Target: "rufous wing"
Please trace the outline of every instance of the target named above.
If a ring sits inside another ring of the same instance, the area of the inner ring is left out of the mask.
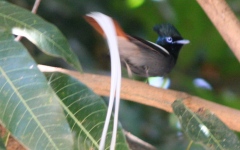
[[[98,32],[103,36],[105,36],[105,35],[102,29],[95,19],[89,16],[84,16],[84,19]],[[112,19],[116,30],[117,36],[118,36],[122,37],[127,38],[127,34],[125,33],[117,22],[118,21],[116,21],[113,19]]]

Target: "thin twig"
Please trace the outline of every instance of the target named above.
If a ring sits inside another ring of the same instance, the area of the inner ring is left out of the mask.
[[[150,144],[140,139],[129,132],[125,131],[124,132],[125,136],[131,150],[156,150],[156,148]]]
[[[33,7],[31,12],[34,14],[36,14],[38,8],[40,4],[41,0],[36,0]],[[15,41],[20,41],[22,38],[22,36],[18,35],[15,39]]]
[[[33,7],[31,12],[34,14],[36,14],[37,10],[39,7],[41,0],[36,0]]]
[[[208,109],[215,114],[230,128],[237,131],[240,131],[240,111],[235,109],[224,106],[207,100],[194,96],[192,96],[186,93],[172,90],[167,90],[153,87],[141,82],[131,80],[127,79],[122,79],[121,98],[127,100],[154,107],[164,110],[168,112],[173,112],[171,105],[175,100],[180,99],[184,99],[184,104],[193,111],[195,112],[199,110],[199,108],[203,108]],[[93,74],[80,74],[79,72],[67,70],[65,69],[53,67],[48,66],[38,65],[39,69],[43,72],[61,72],[69,75],[74,77],[80,81],[85,84],[90,88],[97,94],[104,96],[109,96],[110,84],[110,77],[106,76],[99,75]]]

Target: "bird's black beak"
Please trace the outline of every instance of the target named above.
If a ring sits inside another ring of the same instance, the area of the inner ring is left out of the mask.
[[[191,42],[188,40],[184,39],[182,40],[178,40],[173,43],[181,44],[186,45],[184,44],[189,44]]]

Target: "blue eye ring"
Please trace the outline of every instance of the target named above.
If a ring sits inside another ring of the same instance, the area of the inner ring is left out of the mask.
[[[165,40],[166,38],[166,42],[170,43],[174,42],[173,41],[172,37],[166,37]]]

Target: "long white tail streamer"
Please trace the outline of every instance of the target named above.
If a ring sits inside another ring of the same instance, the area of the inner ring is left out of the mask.
[[[114,100],[115,98],[115,106],[114,123],[112,137],[111,143],[110,150],[114,150],[115,148],[118,124],[118,116],[120,100],[121,77],[121,67],[119,54],[118,47],[116,31],[114,25],[113,20],[109,17],[101,13],[97,12],[93,12],[89,14],[86,15],[93,18],[100,25],[106,36],[107,41],[110,52],[111,62],[111,85],[109,102],[107,114],[104,126],[102,133],[99,149],[100,150],[104,150],[107,133],[108,128],[110,120],[113,107]]]

